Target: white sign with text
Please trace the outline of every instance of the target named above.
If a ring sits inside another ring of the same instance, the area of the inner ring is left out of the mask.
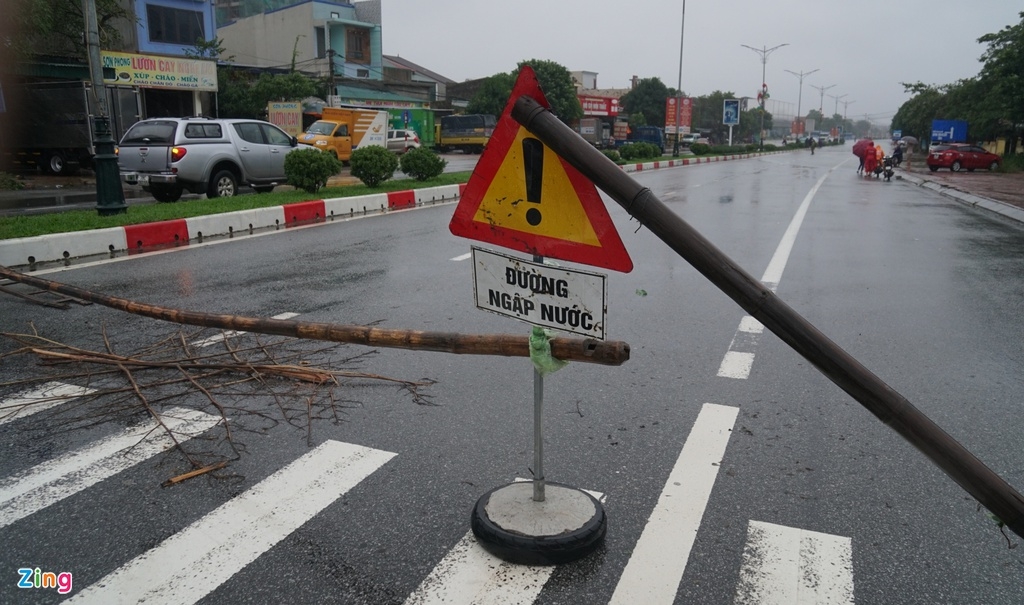
[[[480,309],[521,320],[531,324],[603,340],[605,336],[606,294],[606,275],[532,262],[472,246],[476,306]]]

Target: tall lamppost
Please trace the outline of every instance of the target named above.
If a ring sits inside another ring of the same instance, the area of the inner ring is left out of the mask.
[[[787,69],[787,72],[797,76],[799,80],[798,105],[797,118],[801,125],[803,124],[803,116],[801,111],[802,103],[802,86],[803,78],[820,70],[818,69],[812,70],[808,72],[802,72],[797,73]]]
[[[820,94],[819,112],[824,120],[823,107],[823,98],[826,91],[836,86],[837,85],[822,86],[818,86],[810,85],[815,89],[819,90]]]
[[[741,46],[748,48],[761,55],[762,67],[761,120],[759,136],[760,142],[759,148],[762,152],[764,148],[763,137],[764,139],[764,121],[765,107],[767,99],[767,86],[765,80],[765,74],[767,59],[770,53],[788,44],[784,43],[771,48],[764,46],[760,49],[743,44]]]
[[[840,100],[849,95],[845,94],[837,96],[833,95],[827,95],[835,100],[835,104],[833,117],[838,114],[838,105]],[[837,128],[837,139],[841,134],[842,130],[839,128]]]
[[[834,115],[839,113],[838,112],[838,104],[841,99],[845,98],[849,94],[846,94],[838,96],[831,95],[827,95],[829,96],[835,100],[835,102]]]
[[[681,31],[680,40],[679,67],[677,86],[676,110],[675,121],[675,140],[673,148],[673,156],[678,158],[680,146],[680,125],[681,117],[682,91],[681,85],[683,58],[683,45],[685,29],[685,10],[686,2],[683,0],[682,5]]]

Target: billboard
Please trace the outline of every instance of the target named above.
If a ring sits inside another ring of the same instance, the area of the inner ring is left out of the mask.
[[[961,120],[933,120],[932,125],[931,142],[967,142],[967,132],[968,122]]]
[[[727,126],[735,126],[740,124],[740,114],[739,99],[725,99],[723,102],[723,124]]]
[[[665,118],[665,134],[673,134],[677,132],[676,125],[677,103],[678,107],[680,132],[685,134],[690,132],[692,109],[692,99],[684,97],[670,97],[666,99]]]

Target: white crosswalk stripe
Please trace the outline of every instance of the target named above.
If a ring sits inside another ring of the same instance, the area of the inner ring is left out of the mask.
[[[55,407],[72,399],[94,393],[95,389],[59,382],[48,382],[37,388],[25,391],[0,401],[0,425]]]
[[[405,600],[405,605],[505,605],[528,604],[533,602],[555,570],[556,566],[528,566],[506,562],[487,552],[476,540],[472,532],[468,532],[451,550],[412,594]],[[585,490],[602,503],[605,499],[602,493]],[[523,478],[517,478],[518,482],[529,481]]]
[[[145,553],[85,589],[67,602],[109,605],[145,603],[149,605],[194,603],[208,594],[394,457],[393,453],[335,441],[327,441],[316,448]]]
[[[172,446],[174,441],[152,421],[144,426],[127,429],[100,440],[81,450],[74,451],[26,470],[0,481],[0,529],[79,492],[148,458]],[[193,437],[214,426],[219,418],[198,411],[172,408],[161,415],[166,427],[180,436]]]
[[[852,605],[854,601],[852,563],[852,542],[849,538],[751,520],[748,525],[747,538],[735,601],[735,605]]]

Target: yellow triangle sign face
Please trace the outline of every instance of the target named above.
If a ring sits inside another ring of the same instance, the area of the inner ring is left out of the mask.
[[[529,134],[526,129],[520,126],[512,145],[488,187],[474,216],[473,220],[535,235],[561,239],[590,246],[599,246],[600,242],[559,157],[553,150],[541,144],[543,173],[539,195],[536,201],[529,200],[525,178],[524,140],[528,149],[531,141],[540,142]]]
[[[517,99],[526,94],[545,107],[550,107],[531,68],[525,65],[521,70],[511,96],[485,150],[464,190],[449,226],[454,235],[470,238],[541,256],[628,272],[632,270],[632,263],[593,183],[532,135],[511,116],[511,109]]]

